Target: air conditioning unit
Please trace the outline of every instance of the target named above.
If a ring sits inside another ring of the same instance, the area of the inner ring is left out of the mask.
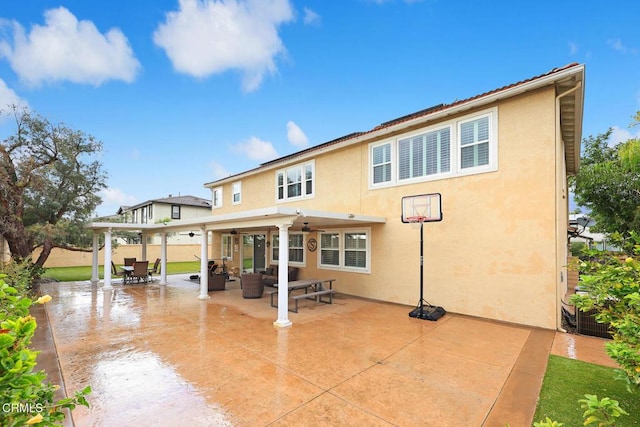
[[[609,332],[609,323],[600,323],[595,320],[596,310],[592,309],[586,312],[576,309],[576,327],[578,334],[610,339],[613,337]]]

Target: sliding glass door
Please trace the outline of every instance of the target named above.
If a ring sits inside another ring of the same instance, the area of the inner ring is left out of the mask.
[[[257,234],[255,235],[243,235],[242,254],[242,272],[260,272],[266,270],[266,235],[262,234]]]

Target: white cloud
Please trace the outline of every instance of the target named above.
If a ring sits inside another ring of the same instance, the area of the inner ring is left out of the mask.
[[[14,71],[27,83],[34,86],[47,82],[66,80],[76,83],[99,85],[109,80],[133,81],[140,66],[132,51],[127,39],[119,29],[112,29],[103,35],[91,21],[84,20],[80,21],[64,7],[45,11],[45,25],[34,25],[28,35],[18,22],[14,21],[10,24],[13,31],[13,46],[8,40],[0,40],[0,57],[6,57]],[[6,20],[3,26],[7,26]]]
[[[640,130],[633,134],[627,130],[616,126],[612,126],[612,132],[609,139],[609,146],[614,146],[621,142],[625,142],[630,139],[640,139]]]
[[[298,125],[292,121],[287,121],[287,137],[289,142],[293,145],[297,147],[306,147],[308,144],[308,138]]]
[[[213,179],[215,180],[224,178],[230,176],[231,174],[225,167],[224,165],[218,162],[214,161],[213,160],[210,164],[211,169],[213,173]]]
[[[272,143],[261,140],[256,137],[251,137],[246,141],[235,144],[232,148],[233,151],[252,160],[262,162],[272,160],[279,156]]]
[[[100,191],[100,196],[102,199],[102,204],[97,207],[98,215],[101,216],[114,215],[121,206],[130,206],[134,205],[138,202],[136,197],[126,194],[118,188],[107,188]]]
[[[28,103],[17,95],[14,91],[7,86],[4,80],[0,79],[0,112],[5,112],[9,110],[11,106],[15,105],[20,109],[24,108],[28,108]]]
[[[306,7],[305,6],[303,10],[304,14],[303,21],[305,25],[319,25],[321,21],[321,18],[319,14],[312,10]]]
[[[576,55],[578,52],[579,46],[578,44],[573,42],[569,42],[568,44],[569,48],[569,55],[572,56]]]
[[[607,40],[607,44],[615,50],[621,53],[625,54],[629,53],[630,54],[635,54],[639,53],[637,48],[629,47],[623,44],[620,38],[616,38],[618,39],[611,39]]]
[[[277,70],[274,60],[276,56],[285,53],[285,48],[278,34],[278,26],[293,20],[293,10],[288,0],[179,0],[179,10],[167,13],[165,22],[160,24],[154,33],[154,43],[163,48],[177,71],[197,77],[205,77],[233,69],[240,70],[243,74],[242,89],[246,92],[254,91],[260,86],[266,73],[274,74]]]

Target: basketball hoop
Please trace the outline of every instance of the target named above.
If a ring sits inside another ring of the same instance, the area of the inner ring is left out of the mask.
[[[434,321],[443,316],[447,312],[441,307],[432,305],[424,299],[423,283],[424,269],[424,263],[423,224],[426,222],[436,222],[442,220],[441,197],[442,196],[438,193],[413,196],[407,196],[402,198],[402,210],[401,219],[403,223],[410,223],[414,229],[420,229],[420,299],[418,305],[409,314],[410,317]]]
[[[411,224],[412,228],[415,229],[419,229],[424,222],[428,222],[429,218],[425,216],[408,216],[410,217],[406,217],[406,221]]]

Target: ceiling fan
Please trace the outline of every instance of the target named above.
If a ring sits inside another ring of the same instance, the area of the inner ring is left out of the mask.
[[[301,231],[304,232],[323,232],[326,230],[314,229],[310,228],[308,222],[304,222],[303,225],[303,227],[301,227]]]

